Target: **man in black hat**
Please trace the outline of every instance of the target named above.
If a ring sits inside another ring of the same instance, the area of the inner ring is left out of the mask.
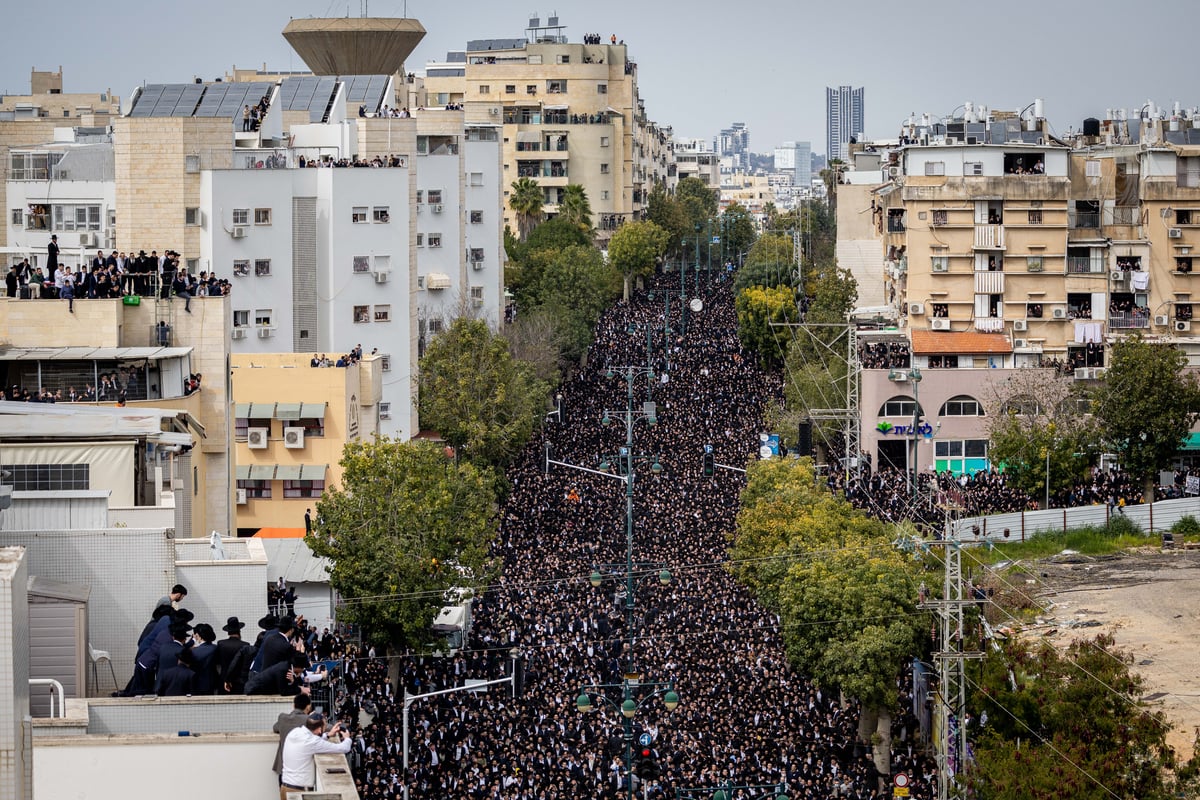
[[[48,245],[48,254],[47,267],[49,274],[53,275],[58,265],[58,261],[59,247],[57,241],[57,235],[53,234]]]
[[[304,654],[292,650],[290,657],[277,662],[268,668],[252,674],[246,684],[245,691],[246,695],[272,695],[289,696],[310,692],[306,684],[322,680],[326,676],[322,671],[307,672],[308,660]]]
[[[194,657],[189,649],[180,650],[175,665],[160,672],[155,693],[159,696],[189,696],[193,694],[194,676]]]
[[[179,655],[182,651],[190,647],[192,643],[190,633],[192,627],[188,621],[176,621],[169,626],[170,640],[162,644],[159,649],[157,667],[157,678],[155,686],[156,693],[160,693],[161,681],[166,672],[175,666]]]
[[[194,643],[191,648],[191,653],[194,658],[194,670],[195,674],[192,694],[199,695],[213,695],[217,687],[216,666],[216,635],[211,625],[207,623],[200,623],[193,627]]]
[[[228,634],[226,638],[217,643],[215,660],[218,678],[218,685],[221,693],[229,693],[233,690],[224,686],[229,683],[230,667],[235,657],[242,650],[251,646],[241,638],[241,630],[245,627],[245,623],[241,623],[237,616],[230,616],[222,630]]]
[[[260,656],[257,670],[252,668],[252,672],[260,670],[264,671],[281,661],[287,660],[294,650],[291,640],[291,635],[295,626],[295,620],[290,616],[286,616],[279,620],[275,631],[270,632],[265,635],[260,649]]]

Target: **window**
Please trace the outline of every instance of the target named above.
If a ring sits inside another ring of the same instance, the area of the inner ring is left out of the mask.
[[[243,208],[239,209],[235,208],[232,213],[232,217],[233,225],[244,225],[248,224],[249,218],[249,209]]]
[[[483,180],[483,172],[471,172],[469,175],[469,185],[473,187],[480,187],[484,185]]]
[[[1035,152],[1031,153],[1008,153],[1004,154],[1003,168],[1006,175],[1033,175],[1044,174],[1045,170],[1044,158],[1042,154]]]
[[[49,180],[51,168],[58,164],[65,154],[61,152],[55,153],[10,153],[10,177],[14,180]]]
[[[254,211],[254,225],[272,225],[272,208],[256,208]]]
[[[597,93],[602,95],[607,94],[607,83],[597,83]]]
[[[352,207],[352,223],[359,224],[368,222],[368,211],[367,207]]]
[[[547,91],[554,94],[567,93],[567,80],[547,80]]]
[[[915,401],[911,398],[901,396],[897,396],[890,399],[884,403],[879,412],[879,416],[883,417],[898,418],[907,418],[911,419],[917,411],[917,407]]]
[[[1200,187],[1200,157],[1178,157],[1176,162],[1177,164],[1177,186],[1187,188],[1196,188]]]
[[[607,190],[602,190],[600,199],[603,200],[608,200],[609,198],[609,191]]]
[[[420,233],[416,233],[416,247],[424,247],[424,234]]]
[[[233,263],[233,275],[236,277],[244,277],[250,274],[250,260],[235,260]]]
[[[268,259],[257,259],[254,263],[254,271],[256,277],[261,277],[270,276],[271,272],[271,261]]]
[[[481,224],[483,221],[483,212],[480,210],[471,210],[469,216],[469,220],[471,224]]]
[[[383,354],[379,356],[380,368],[382,372],[389,372],[391,369],[391,355]]]
[[[41,204],[31,204],[25,217],[25,222],[26,230],[48,230],[50,226],[50,219],[49,206]]]
[[[390,218],[389,207],[385,206],[377,206],[373,208],[372,215],[373,222],[378,223],[386,224],[390,222]]]
[[[933,272],[947,272],[949,267],[949,260],[947,256],[931,256],[931,268]]]
[[[1175,225],[1188,225],[1192,224],[1192,211],[1188,209],[1179,209],[1175,211]]]
[[[99,231],[101,227],[100,205],[54,205],[53,210],[54,231]]]
[[[273,311],[270,309],[257,309],[255,312],[255,325],[262,327],[269,327],[272,325],[273,315]]]
[[[376,255],[374,258],[374,271],[378,273],[390,273],[390,255]]]
[[[357,274],[362,273],[366,273],[370,271],[370,257],[365,255],[361,256],[353,256],[352,271]]]
[[[977,439],[973,440],[953,440],[935,441],[935,469],[940,472],[948,471],[955,475],[970,474],[990,468],[987,456],[988,443],[986,439]]]
[[[925,176],[945,176],[945,161],[927,161],[925,164]]]
[[[1089,159],[1085,161],[1085,176],[1088,178],[1097,178],[1101,177],[1101,164],[1099,160],[1093,159]]]
[[[323,494],[325,483],[324,481],[303,480],[283,480],[283,486],[284,498],[308,498],[319,499]]]
[[[505,86],[505,94],[516,94],[516,86],[511,84]]]
[[[427,238],[427,245],[431,248],[440,248],[442,241],[441,233],[430,233]]]
[[[201,223],[202,214],[199,208],[185,208],[185,226],[199,226]]]
[[[249,310],[233,310],[233,323],[234,327],[245,327],[249,326]]]
[[[983,163],[981,162],[964,162],[964,176],[981,176],[984,174]]]
[[[906,230],[905,223],[905,209],[888,209],[887,228],[889,233],[903,232]]]
[[[1028,211],[1028,224],[1033,225],[1039,225],[1043,224],[1043,215],[1042,210],[1038,209],[1039,210],[1032,210]]]
[[[391,307],[388,303],[383,305],[374,305],[374,322],[391,322]]]
[[[470,288],[471,300],[483,301],[483,286],[471,286]]]
[[[1031,302],[1026,304],[1026,317],[1032,319],[1041,319],[1043,316],[1043,307],[1041,302]]]
[[[931,303],[931,313],[933,318],[948,318],[949,314],[949,303]]]
[[[420,204],[424,202],[424,190],[419,188],[416,192],[416,203]]]
[[[526,93],[532,95],[537,94],[537,86],[534,84],[526,85]]]
[[[1032,272],[1042,272],[1044,268],[1043,258],[1040,256],[1029,256],[1027,259],[1027,271]]]
[[[370,307],[367,305],[355,305],[353,308],[353,322],[357,324],[362,323],[368,323],[370,320]]]
[[[977,400],[965,395],[961,395],[952,398],[944,403],[939,413],[939,416],[954,416],[958,417],[969,416],[983,416],[983,409]]]
[[[1192,257],[1176,257],[1176,270],[1177,272],[1186,274],[1192,272]]]
[[[435,205],[443,203],[442,194],[442,190],[438,189],[431,189],[427,191],[428,197],[428,204]]]
[[[245,490],[248,499],[271,499],[271,481],[267,480],[248,480],[237,480],[237,488]]]
[[[485,256],[485,252],[484,248],[470,248],[468,255],[468,260],[479,263],[483,262]]]
[[[86,490],[90,489],[90,464],[17,464],[3,465],[0,469],[12,474],[2,480],[4,485],[12,486],[15,491],[41,491]]]
[[[444,326],[442,319],[431,319],[428,323],[429,331],[431,335],[438,334],[442,332]]]
[[[609,174],[609,163],[602,163],[600,166],[600,174]]]
[[[1189,303],[1176,303],[1174,307],[1175,315],[1175,319],[1181,321],[1191,321],[1193,318],[1193,306]]]
[[[609,141],[610,141],[608,136],[600,136],[600,147],[606,147],[610,146]]]
[[[489,85],[480,85],[478,88],[479,94],[490,94],[491,90]]]
[[[235,417],[235,439],[241,440],[245,440],[248,435],[249,419],[242,417]]]
[[[930,355],[927,360],[927,368],[958,369],[958,355]]]
[[[200,172],[201,164],[201,160],[199,155],[194,154],[190,155],[185,155],[185,173],[193,174]]]
[[[20,227],[24,225],[23,216],[23,209],[17,208],[11,209],[11,224],[15,227]]]

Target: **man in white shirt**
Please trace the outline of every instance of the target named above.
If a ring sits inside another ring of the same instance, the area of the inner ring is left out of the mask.
[[[326,718],[321,712],[310,714],[302,726],[296,728],[289,733],[283,744],[280,799],[287,800],[287,792],[312,791],[315,786],[315,767],[314,756],[321,753],[348,753],[352,745],[351,740],[340,732],[340,722],[326,732]]]

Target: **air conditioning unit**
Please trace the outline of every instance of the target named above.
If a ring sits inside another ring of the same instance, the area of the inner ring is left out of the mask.
[[[932,262],[932,272],[947,272],[949,264],[947,260],[940,260]]]
[[[472,305],[475,307],[481,307],[485,304],[483,298],[472,298]]]
[[[1092,377],[1098,380],[1102,380],[1106,378],[1107,370],[1106,368],[1094,368],[1092,371]]]
[[[305,430],[301,427],[288,427],[284,429],[284,439],[285,447],[289,449],[300,449],[304,447],[304,440]]]
[[[1027,320],[1020,319],[1014,321],[1013,327],[1014,331],[1019,331],[1023,332],[1028,330],[1028,324]]]
[[[1168,229],[1168,234],[1169,238],[1173,239],[1177,239],[1182,238],[1182,229],[1177,227],[1173,227]]]
[[[1077,380],[1086,380],[1090,378],[1092,374],[1091,370],[1087,368],[1076,368],[1074,371],[1074,378]]]
[[[897,165],[887,167],[888,176],[891,178],[895,178],[899,177],[902,173],[901,167]]]
[[[434,213],[442,213],[443,209],[443,205],[439,203],[440,204],[431,204],[431,211]]]
[[[80,245],[84,247],[89,247],[96,246],[97,242],[97,234],[93,232],[86,232],[81,234],[80,235]]]
[[[239,340],[245,338],[246,333],[245,328],[241,327],[236,327],[231,330],[231,339]]]
[[[391,419],[390,406],[390,402],[380,402],[379,404],[378,415],[380,419]]]
[[[494,116],[499,115],[500,111],[500,107],[489,107],[489,115]]]
[[[1054,308],[1052,311],[1052,317],[1055,319],[1065,319],[1067,316],[1067,310],[1064,308]]]
[[[1163,327],[1167,326],[1169,323],[1169,317],[1166,315],[1158,315],[1154,317],[1154,323],[1156,326]]]
[[[259,338],[269,338],[273,336],[274,332],[274,328],[272,327],[263,326],[258,329],[257,334]]]
[[[950,331],[950,320],[946,318],[935,318],[930,321],[931,330]]]
[[[237,488],[236,491],[236,501],[237,505],[245,505],[247,502],[247,490],[244,488]]]
[[[478,271],[482,270],[484,267],[484,262],[477,260],[475,261],[471,261],[471,266],[473,270]]]
[[[1111,282],[1115,283],[1119,283],[1123,282],[1126,278],[1126,272],[1122,270],[1115,270],[1110,273],[1110,278]]]
[[[390,275],[390,271],[380,271],[374,273],[374,279],[376,283],[380,284],[388,282]]]
[[[909,314],[916,316],[923,315],[925,311],[923,303],[915,302],[909,304]]]
[[[246,234],[246,226],[234,226],[231,231],[231,238],[238,239],[245,238]]]
[[[1186,332],[1190,331],[1190,322],[1183,320],[1176,320],[1173,327],[1176,332]]]
[[[955,145],[959,143],[959,140],[955,137],[946,137],[944,141],[946,145]]]
[[[1024,349],[1028,347],[1028,340],[1024,339],[1014,339],[1013,343],[1014,349]]]
[[[249,428],[247,434],[247,445],[249,449],[266,449],[268,445],[268,437],[269,429],[264,427],[258,427],[254,428]]]

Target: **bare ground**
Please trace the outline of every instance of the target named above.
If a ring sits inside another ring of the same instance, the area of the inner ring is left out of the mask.
[[[1046,637],[1063,648],[1072,640],[1106,631],[1114,636],[1118,646],[1133,654],[1133,667],[1145,680],[1147,700],[1163,711],[1174,726],[1167,740],[1179,756],[1188,758],[1200,732],[1200,551],[1163,550],[1145,548],[1119,555],[1099,557],[1067,555],[1025,564],[1031,574],[1010,576],[1007,580],[1035,600],[1035,604],[1044,609],[1026,631]]]

